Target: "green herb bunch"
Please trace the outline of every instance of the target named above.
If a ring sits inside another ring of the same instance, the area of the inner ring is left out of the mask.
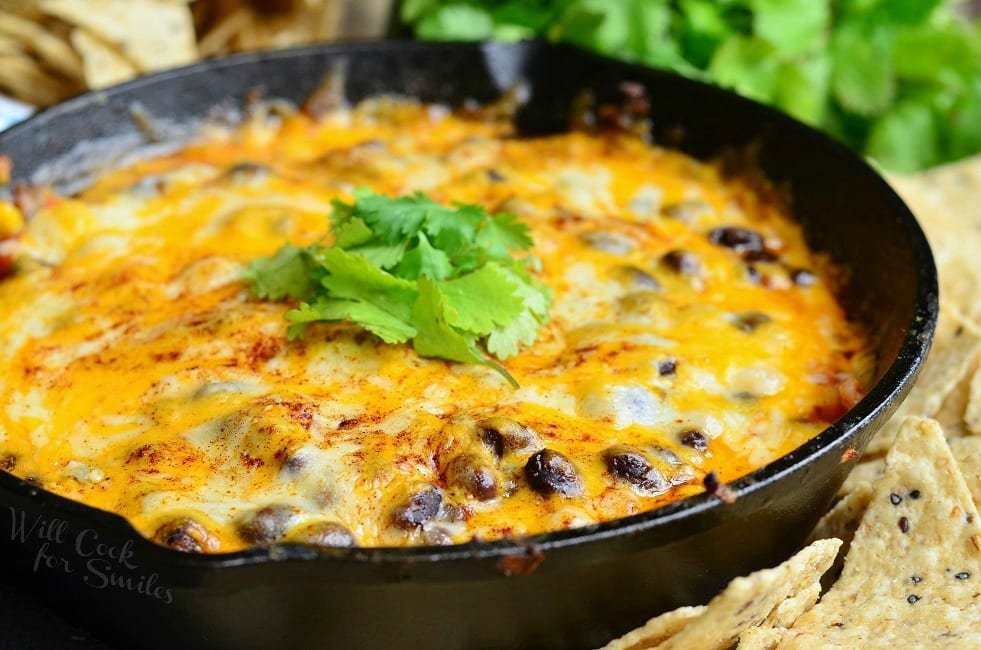
[[[309,322],[351,320],[389,344],[411,341],[415,350],[423,356],[491,366],[517,387],[509,372],[484,354],[479,344],[491,355],[503,360],[517,353],[520,344],[533,344],[550,308],[551,291],[531,274],[539,263],[533,256],[515,257],[532,246],[529,228],[510,213],[489,214],[481,206],[459,203],[443,207],[421,193],[394,198],[359,188],[350,204],[335,199],[331,220],[332,245],[282,246],[274,255],[252,261],[245,274],[256,297],[278,301],[288,297],[302,301],[299,307],[286,313],[289,339],[300,338]]]
[[[400,16],[418,38],[440,40],[517,40],[538,37],[579,46],[613,57],[668,69],[725,86],[751,98],[774,105],[801,120],[822,129],[891,170],[912,171],[981,152],[981,26],[964,18],[964,3],[947,0],[403,0]]]

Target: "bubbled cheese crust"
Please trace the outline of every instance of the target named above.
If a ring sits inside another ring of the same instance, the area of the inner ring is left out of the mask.
[[[718,168],[625,136],[573,134],[527,139],[510,137],[509,125],[469,121],[436,108],[377,100],[315,121],[298,114],[274,123],[255,121],[234,132],[210,132],[191,148],[112,173],[77,198],[55,200],[31,219],[18,240],[16,272],[0,283],[0,448],[4,466],[51,491],[125,516],[145,535],[184,550],[224,552],[279,539],[384,545],[460,542],[539,533],[627,516],[699,492],[710,470],[727,482],[777,458],[816,435],[845,410],[868,371],[863,334],[845,318],[833,295],[828,265],[807,250],[800,231],[778,203],[741,180],[723,178]],[[535,344],[502,363],[521,385],[516,391],[491,369],[420,357],[407,345],[386,345],[351,323],[311,325],[304,341],[286,341],[284,312],[296,305],[255,300],[240,276],[246,262],[288,243],[311,244],[326,232],[331,198],[348,198],[357,185],[395,196],[421,189],[438,202],[465,201],[516,214],[532,227],[541,279],[555,291],[551,317]],[[525,466],[544,447],[571,463],[578,489],[548,490],[548,477]],[[710,234],[719,227],[746,227],[761,235],[765,253],[740,250]],[[606,450],[624,445],[650,466],[638,472]],[[310,537],[310,531],[337,524],[351,535]]]

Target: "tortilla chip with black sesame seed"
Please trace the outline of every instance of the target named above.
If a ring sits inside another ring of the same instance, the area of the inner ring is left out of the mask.
[[[644,625],[609,643],[601,650],[638,650],[655,647],[681,630],[686,625],[704,612],[706,606],[686,606],[662,614],[650,620]]]
[[[840,578],[815,607],[798,619],[779,644],[780,649],[841,648],[981,648],[981,522],[965,481],[937,422],[927,419],[909,418],[903,425],[886,459],[884,475],[874,484],[872,499],[851,544]]]
[[[737,577],[705,607],[683,607],[651,620],[648,624],[605,646],[602,650],[725,650],[733,646],[739,637],[754,627],[786,628],[814,603],[820,590],[819,580],[835,559],[841,542],[835,539],[823,539],[811,544],[777,567],[758,571],[745,577]]]
[[[917,381],[906,400],[901,404],[895,416],[890,419],[876,435],[865,450],[866,459],[885,453],[893,443],[906,416],[923,417],[936,417],[945,401],[975,368],[981,351],[981,335],[956,323],[948,312],[941,311],[931,352],[924,363],[923,368]],[[945,433],[948,438],[957,435],[953,430]]]
[[[642,648],[656,648],[660,650],[725,650],[735,644],[739,636],[752,627],[789,625],[790,620],[813,604],[817,594],[815,585],[834,561],[840,544],[840,540],[819,540],[777,567],[758,571],[745,577],[736,578],[695,617],[670,636],[656,640],[648,638],[636,638],[624,646],[619,638],[603,650],[638,650]]]

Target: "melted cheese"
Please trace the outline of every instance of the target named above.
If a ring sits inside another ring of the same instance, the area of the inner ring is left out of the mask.
[[[730,481],[794,449],[818,433],[846,409],[839,388],[868,372],[863,334],[846,320],[832,293],[830,267],[806,248],[801,232],[780,206],[714,167],[628,138],[567,134],[544,138],[511,138],[508,125],[472,122],[429,107],[373,102],[314,121],[297,114],[277,124],[251,123],[234,133],[213,133],[185,151],[111,173],[76,199],[56,200],[30,220],[19,240],[15,273],[0,283],[0,453],[14,472],[58,493],[125,516],[146,535],[174,545],[173,526],[196,521],[194,550],[234,551],[254,542],[290,539],[319,521],[340,524],[362,545],[396,545],[503,538],[599,522],[647,510],[700,491],[709,470]],[[348,323],[314,325],[302,341],[287,342],[283,315],[292,305],[254,300],[240,277],[246,263],[287,243],[310,244],[326,230],[331,200],[362,184],[393,196],[422,189],[439,202],[464,201],[515,212],[532,227],[542,278],[555,292],[551,318],[536,343],[503,363],[522,387],[515,391],[490,369],[421,358],[408,345],[388,346]],[[562,453],[580,473],[581,495],[543,494],[530,486],[524,465],[541,446]],[[760,234],[774,258],[749,263],[738,251],[711,242],[708,233],[721,225],[747,227]],[[663,479],[656,488],[616,475],[605,450],[631,444]],[[533,429],[531,447],[499,455],[483,434],[491,417],[508,418]],[[439,507],[400,520],[398,510],[428,490],[438,490]],[[487,467],[497,486],[490,496],[459,478],[474,466]],[[665,252],[685,249],[698,264],[698,273],[680,273],[662,260]],[[812,271],[810,287],[792,282],[792,269]]]

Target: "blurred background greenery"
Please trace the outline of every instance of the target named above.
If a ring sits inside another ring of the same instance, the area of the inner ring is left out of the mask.
[[[730,88],[748,97],[771,104],[823,130],[894,171],[914,171],[981,152],[981,28],[976,17],[977,3],[929,0],[406,0],[399,5],[397,18],[416,38],[434,40],[516,40],[539,38],[583,47],[607,56],[671,70]]]

